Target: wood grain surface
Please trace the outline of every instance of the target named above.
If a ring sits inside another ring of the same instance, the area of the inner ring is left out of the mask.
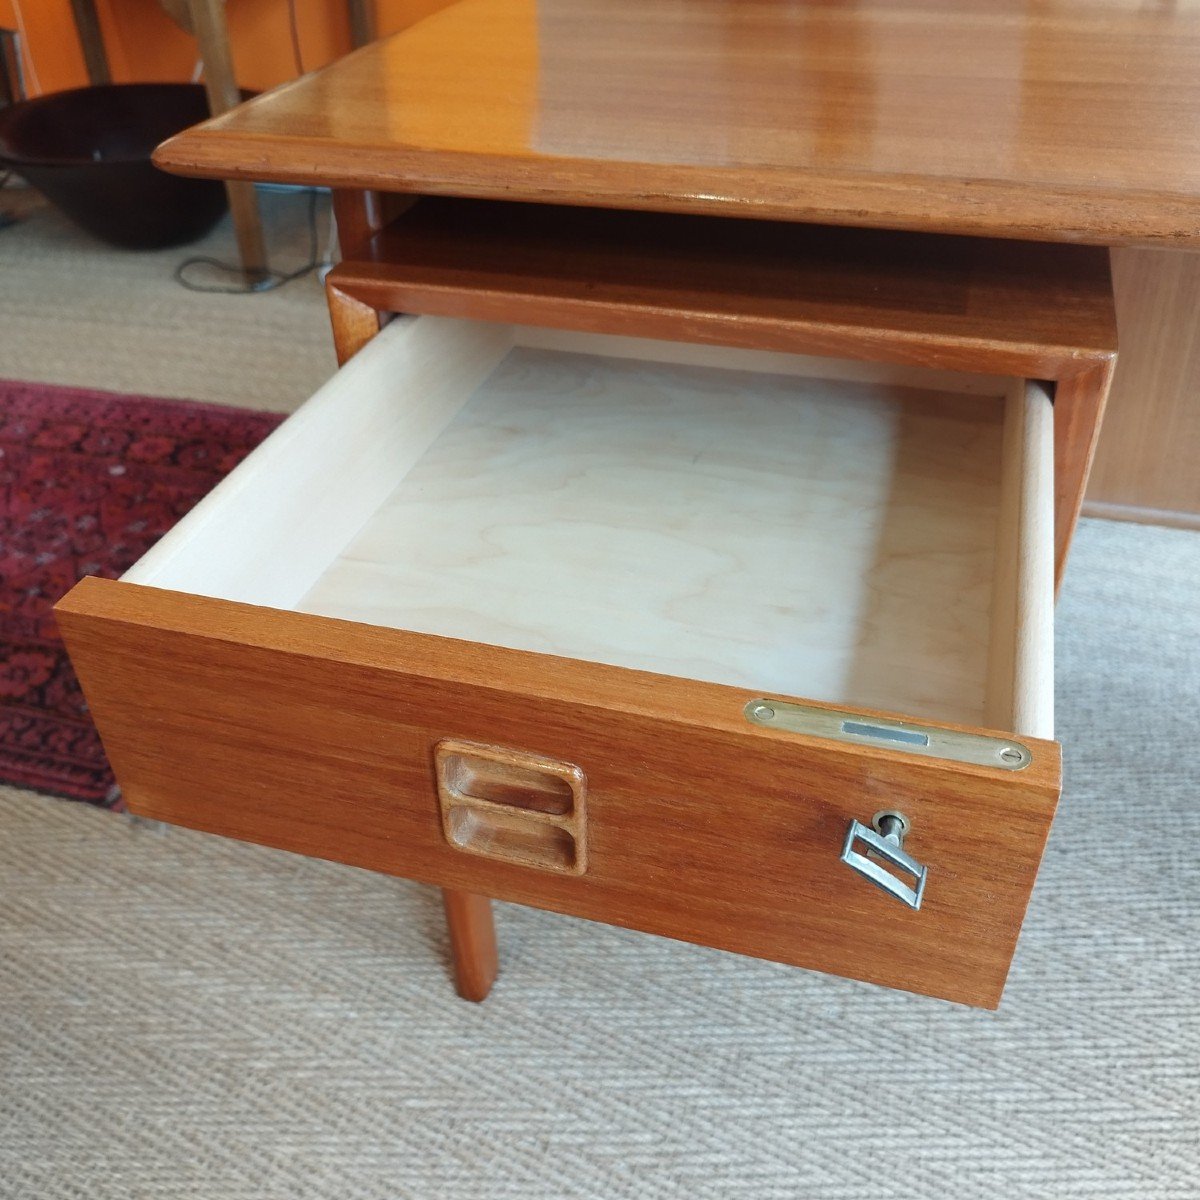
[[[1057,745],[1026,738],[1034,761],[1018,773],[945,762],[763,729],[745,720],[745,691],[161,591],[120,582],[86,579],[58,607],[59,622],[131,810],[145,816],[398,875],[964,1002],[994,1007],[1000,995],[1061,785]],[[454,849],[441,834],[432,749],[445,736],[503,746],[577,764],[587,777],[589,858],[586,874],[571,876],[493,861]],[[849,819],[869,820],[880,808],[900,808],[913,824],[905,847],[930,868],[922,911],[906,910],[838,862]]]
[[[326,294],[336,355],[339,366],[343,367],[380,332],[384,317],[380,310],[353,297],[327,280]]]
[[[512,346],[509,327],[426,318],[407,318],[394,321],[330,380],[165,535],[125,575],[132,582],[242,600],[271,607],[291,608],[308,592],[338,552],[376,510]]]
[[[337,229],[339,254],[344,259],[362,253],[370,239],[414,203],[416,198],[394,193],[351,189],[335,189],[332,194],[333,211]]]
[[[359,258],[341,264],[329,277],[331,311],[339,352],[354,353],[371,333],[370,309],[518,320],[550,327],[809,353],[977,372],[998,372],[1055,381],[1055,580],[1061,584],[1112,377],[1117,338],[1108,253],[1101,249],[897,233],[430,199],[425,197],[366,244]]]
[[[1200,254],[1127,249],[1114,252],[1114,276],[1123,347],[1087,493],[1085,513],[1200,529]]]
[[[488,897],[442,888],[443,905],[449,933],[456,990],[463,999],[479,1003],[487,998],[499,970],[498,949],[491,902]]]
[[[1030,474],[1020,438],[1003,453],[1001,428],[1010,379],[939,373],[923,388],[915,368],[575,333],[555,333],[548,347],[513,345],[514,338],[544,339],[547,331],[436,317],[398,317],[125,575],[128,582],[674,675],[1025,733],[1041,730],[1013,724],[1014,680],[1008,668],[989,680],[993,645],[1011,638],[995,614],[1012,611],[1026,572],[998,570],[1001,543],[1025,554],[1025,516],[1015,509],[1002,529],[998,513]],[[1038,483],[1037,508],[1050,521],[1053,490]],[[829,379],[839,368],[875,378]],[[961,392],[983,379],[996,391]],[[1036,653],[1049,660],[1048,638]]]
[[[692,0],[656,5],[626,0],[462,0],[404,31],[168,142],[157,155],[161,166],[185,173],[415,192],[761,217],[1053,240],[1200,242],[1200,9],[1193,3],[1148,6],[1136,0],[971,0],[868,0],[848,6],[779,0]]]
[[[1056,589],[1061,587],[1070,546],[1082,506],[1086,487],[1099,440],[1116,361],[1111,359],[1106,362],[1098,362],[1057,382],[1054,395],[1054,460],[1056,548]]]
[[[447,738],[434,745],[434,761],[443,832],[447,842],[464,851],[498,861],[578,875],[587,871],[587,779],[580,767],[521,750]]]
[[[1116,353],[1117,337],[1108,253],[1096,248],[671,215],[471,201],[425,197],[330,273],[330,285],[377,309],[845,357],[1054,380]]]
[[[1001,492],[1004,399],[589,355],[587,338],[577,335],[574,353],[514,347],[409,469],[397,452],[389,492],[292,607],[315,614],[738,686],[1010,730],[1013,690],[992,721],[985,718],[993,608],[1002,606],[995,580]],[[296,528],[314,527],[327,502],[314,491],[297,503]],[[245,528],[257,519],[244,492],[229,512]],[[1044,515],[1052,520],[1052,490],[1044,488]],[[1023,474],[1023,457],[1015,447],[1013,470]],[[1021,523],[1014,518],[1005,532],[1017,539]]]

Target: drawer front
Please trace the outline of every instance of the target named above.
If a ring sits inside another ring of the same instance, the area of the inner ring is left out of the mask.
[[[1059,747],[1023,737],[1033,760],[1021,770],[999,769],[764,727],[745,716],[753,692],[103,580],[84,580],[58,608],[61,627],[129,806],[136,813],[210,832],[782,962],[993,1008],[999,999],[1060,791]],[[883,810],[901,810],[911,823],[905,849],[929,868],[922,906],[915,912],[841,861],[847,828]]]

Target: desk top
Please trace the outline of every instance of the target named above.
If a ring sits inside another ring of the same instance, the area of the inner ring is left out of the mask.
[[[809,0],[458,0],[395,35],[171,140],[158,152],[159,165],[183,173],[444,194],[1113,244],[1124,242],[1200,243],[1200,0]]]

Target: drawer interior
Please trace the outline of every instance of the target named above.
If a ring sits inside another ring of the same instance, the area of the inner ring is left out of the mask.
[[[840,704],[1048,737],[1052,594],[1050,408],[1045,392],[1018,381],[429,317],[397,319],[125,576],[130,582]]]

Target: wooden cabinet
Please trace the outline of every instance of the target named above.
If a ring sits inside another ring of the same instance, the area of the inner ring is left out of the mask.
[[[131,809],[144,815],[412,878],[974,1004],[997,1004],[1058,798],[1061,760],[1052,721],[1055,492],[1053,378],[1111,364],[1111,305],[1103,250],[1044,247],[1019,263],[985,243],[907,235],[810,233],[806,255],[772,227],[701,221],[648,237],[646,218],[421,201],[329,280],[343,369],[120,581],[85,580],[59,607],[60,623]],[[768,272],[769,252],[794,251],[788,271]],[[1053,340],[1032,334],[1053,308]]]

